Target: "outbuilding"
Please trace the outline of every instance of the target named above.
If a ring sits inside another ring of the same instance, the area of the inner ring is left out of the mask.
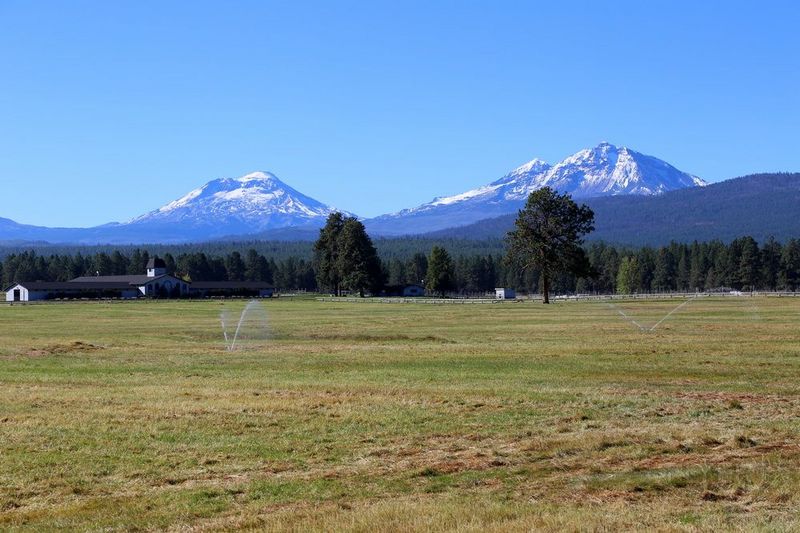
[[[506,288],[495,288],[496,299],[501,300],[512,300],[516,298],[516,294],[514,289]]]
[[[425,288],[420,285],[414,284],[409,284],[407,285],[392,285],[386,286],[382,292],[382,296],[393,297],[419,297],[425,295]]]
[[[37,301],[55,299],[73,299],[128,298],[135,298],[140,295],[138,288],[127,283],[123,282],[91,283],[75,282],[45,282],[38,281],[34,282],[25,282],[17,283],[6,289],[6,301],[13,302]]]

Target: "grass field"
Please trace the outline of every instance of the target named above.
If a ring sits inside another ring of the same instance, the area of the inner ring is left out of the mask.
[[[260,348],[226,352],[219,320],[222,305],[243,307],[246,302],[192,301],[33,305],[0,307],[0,529],[261,529],[393,531],[436,530],[486,531],[607,529],[710,530],[730,529],[799,530],[800,522],[800,298],[727,298],[692,300],[648,334],[621,316],[619,309],[642,325],[654,325],[680,302],[672,301],[596,303],[469,305],[361,304],[278,299],[265,302],[274,338]]]

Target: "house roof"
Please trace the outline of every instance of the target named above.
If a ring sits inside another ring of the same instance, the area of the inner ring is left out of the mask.
[[[153,277],[149,277],[146,275],[121,275],[119,276],[89,276],[79,277],[72,280],[68,283],[82,282],[83,283],[126,283],[130,285],[135,285],[140,286],[152,281],[161,280],[165,278],[181,281],[173,276],[168,275],[164,275]]]
[[[262,289],[270,289],[275,288],[270,284],[265,282],[255,281],[195,281],[190,284],[190,288],[195,289],[226,289],[230,290],[241,289],[247,289],[251,290]]]
[[[114,290],[131,289],[131,284],[123,282],[113,282],[93,283],[69,281],[70,282],[50,282],[37,281],[33,282],[18,282],[5,289],[6,292],[17,286],[25,287],[23,288],[34,291],[41,290],[55,291],[78,290],[106,290],[104,289]]]
[[[15,283],[5,289],[7,291],[18,285],[30,290],[48,290],[52,291],[73,290],[104,290],[129,289],[149,282],[169,279],[185,283],[193,289],[210,290],[255,290],[274,289],[273,285],[265,282],[249,281],[200,281],[189,283],[169,275],[165,275],[154,277],[148,277],[144,275],[130,275],[128,276],[89,276],[81,277],[65,282],[46,282],[40,281]]]

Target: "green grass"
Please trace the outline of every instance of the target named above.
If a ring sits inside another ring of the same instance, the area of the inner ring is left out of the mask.
[[[236,352],[225,351],[219,319],[223,305],[243,308],[245,302],[195,301],[21,305],[0,308],[0,530],[95,529],[453,530],[472,531],[615,529],[705,530],[738,529],[795,530],[800,527],[800,300],[785,298],[724,298],[691,301],[650,333],[643,333],[604,303],[465,305],[362,304],[277,299],[265,302],[273,334],[270,342]],[[654,325],[680,301],[635,301],[614,304],[643,325]]]

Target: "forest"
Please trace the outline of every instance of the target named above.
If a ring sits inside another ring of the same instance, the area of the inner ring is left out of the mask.
[[[563,294],[586,293],[636,293],[681,291],[748,290],[797,290],[800,285],[800,241],[794,238],[782,243],[771,238],[760,244],[750,237],[741,237],[726,244],[721,241],[674,243],[660,247],[624,247],[600,243],[586,244],[592,272],[588,277],[558,276],[553,280],[553,292]],[[165,260],[169,271],[188,280],[247,280],[272,282],[279,291],[318,290],[319,268],[310,243],[228,243],[137,248],[74,248],[5,251],[2,262],[2,281],[5,288],[18,281],[66,281],[79,276],[142,274],[150,257],[157,255]],[[375,241],[380,263],[380,285],[423,284],[428,275],[430,251],[436,246],[446,250],[449,262],[443,267],[452,278],[450,296],[478,295],[502,286],[515,288],[522,293],[537,293],[539,276],[535,270],[524,271],[507,262],[502,240],[479,241],[408,239],[389,239]]]

